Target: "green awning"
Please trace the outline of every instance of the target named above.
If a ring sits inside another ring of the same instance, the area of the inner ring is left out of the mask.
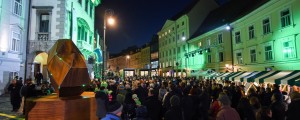
[[[230,74],[224,77],[225,78],[221,80],[229,80],[229,77],[233,76],[237,74],[238,74],[242,73],[240,71],[238,72],[233,72]]]
[[[255,82],[260,83],[264,83],[264,79],[268,78],[280,72],[281,71],[270,71],[269,73],[271,74],[266,74],[266,75],[262,77],[257,80],[256,78],[255,81]]]
[[[245,72],[241,72],[237,73],[228,77],[227,76],[227,80],[232,80],[233,81],[235,77],[242,75],[243,73],[247,73]],[[226,80],[226,79],[225,78],[225,80]]]
[[[295,71],[290,72],[290,74],[283,76],[277,79],[275,79],[275,83],[278,84],[289,84],[287,82],[299,76],[300,76],[300,71],[299,70],[295,70]]]
[[[255,71],[253,72],[245,72],[237,76],[231,78],[232,81],[241,82],[244,82],[242,81],[241,80],[240,78],[251,75],[252,74],[257,72]]]
[[[254,73],[248,76],[246,76],[242,78],[240,78],[240,81],[244,81],[244,80],[248,82],[254,82],[255,78],[257,78],[263,75],[264,75],[270,71],[262,71],[260,72]]]
[[[216,77],[216,80],[222,80],[222,78],[228,75],[234,73],[232,72],[227,72],[221,75]]]

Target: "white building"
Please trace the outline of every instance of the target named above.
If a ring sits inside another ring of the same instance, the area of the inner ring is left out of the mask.
[[[37,71],[41,72],[44,76],[44,80],[47,80],[47,63],[48,51],[58,39],[72,39],[77,46],[83,54],[86,60],[95,54],[94,52],[99,46],[93,45],[99,43],[99,41],[94,39],[94,25],[95,11],[95,7],[100,4],[100,0],[32,0],[32,6],[30,10],[31,14],[30,18],[29,35],[29,42],[27,60],[27,76],[33,78]],[[90,68],[89,72],[92,73],[92,71]],[[92,69],[92,65],[88,65]]]
[[[28,10],[29,5],[28,0],[0,0],[0,95],[3,94],[10,82],[15,76],[18,76],[23,77],[24,75],[24,66],[26,54],[26,46],[28,22]]]

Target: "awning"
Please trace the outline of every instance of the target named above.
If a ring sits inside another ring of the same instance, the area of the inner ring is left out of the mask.
[[[204,76],[204,79],[209,79],[210,77],[215,75],[219,73],[218,72],[214,72],[210,74],[206,74],[208,75]]]
[[[238,79],[241,79],[237,81],[245,82],[244,81],[244,80],[249,78],[259,73],[258,71],[253,71],[255,72],[251,72],[250,74],[243,76],[242,76]],[[235,77],[235,79],[236,79],[236,78]],[[247,81],[246,80],[246,82],[247,82]]]
[[[254,80],[253,81],[257,83],[261,83],[260,80],[260,79],[268,77],[273,75],[281,71],[270,71],[258,77],[254,78]],[[248,81],[248,80],[247,79],[247,81]]]
[[[281,71],[271,76],[265,77],[266,78],[262,78],[258,81],[261,83],[275,83],[275,79],[277,79],[281,77],[285,76],[291,73],[291,71]]]
[[[253,73],[257,73],[255,72],[245,72],[237,76],[231,78],[232,81],[241,82],[244,82],[242,81],[241,80],[240,78],[250,75]]]
[[[225,72],[223,73],[219,73],[214,75],[209,78],[211,79],[217,79],[218,76],[221,76],[225,74]]]
[[[241,71],[237,72],[233,72],[230,74],[224,77],[222,80],[229,80],[229,77],[237,75],[241,73]]]
[[[102,62],[102,53],[100,49],[98,48],[97,47],[94,51],[97,56],[96,62]]]
[[[275,82],[277,84],[284,84],[295,85],[295,81],[300,78],[300,71],[298,70],[294,70],[296,71],[293,71],[289,74],[280,78],[276,79]]]
[[[233,80],[231,79],[242,74],[246,72],[235,72],[235,74],[231,74],[230,76],[225,77],[225,80]]]
[[[241,78],[241,81],[245,81],[244,80],[248,82],[254,82],[255,80],[255,78],[257,78],[266,74],[267,73],[269,73],[269,71],[262,71],[260,72],[259,72],[255,74],[254,74]]]
[[[226,76],[232,73],[233,72],[227,72],[221,75],[216,77],[216,80],[220,80]]]
[[[295,84],[296,86],[300,86],[300,80],[299,77],[296,81],[295,79]]]

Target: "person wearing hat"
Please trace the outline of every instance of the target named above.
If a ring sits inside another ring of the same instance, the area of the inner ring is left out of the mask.
[[[222,91],[219,95],[218,99],[219,103],[221,106],[221,107],[217,115],[216,120],[240,120],[240,117],[238,113],[235,109],[231,107],[231,102],[228,96],[223,92]]]
[[[123,105],[118,102],[114,101],[115,102],[111,102],[108,106],[108,111],[105,117],[101,119],[98,120],[121,120],[121,116],[123,108]]]

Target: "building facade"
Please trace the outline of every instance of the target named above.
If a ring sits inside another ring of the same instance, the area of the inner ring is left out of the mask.
[[[236,68],[245,71],[252,71],[275,70],[300,70],[300,46],[299,39],[300,27],[296,25],[300,24],[300,9],[298,6],[300,5],[300,1],[296,0],[272,0],[254,10],[248,14],[235,21],[230,24],[232,26],[233,30],[232,34],[233,38],[233,47],[234,63]]]
[[[195,0],[182,11],[173,17],[167,20],[161,30],[157,34],[159,37],[159,64],[160,68],[159,75],[162,76],[181,76],[185,77],[190,69],[187,68],[188,62],[185,55],[188,51],[189,46],[188,46],[187,42],[190,38],[197,30],[197,29],[205,19],[209,12],[219,6],[215,1],[209,0],[203,0],[199,1]]]
[[[88,59],[94,56],[100,55],[94,52],[100,46],[95,46],[95,41],[98,45],[99,40],[95,39],[94,26],[95,11],[95,7],[100,4],[100,0],[42,0],[32,0],[32,6],[30,10],[31,13],[30,18],[29,35],[29,39],[27,62],[27,72],[26,74],[30,77],[34,78],[34,76],[37,71],[41,72],[44,76],[44,80],[48,80],[47,69],[47,63],[48,51],[58,39],[71,39],[79,49],[86,59],[87,65],[89,69],[89,73],[92,73],[93,64],[88,61]]]
[[[24,78],[24,73],[25,69],[24,66],[26,58],[26,49],[28,26],[28,18],[29,4],[30,4],[28,0],[0,0],[0,95],[4,93],[11,80],[17,76]]]

